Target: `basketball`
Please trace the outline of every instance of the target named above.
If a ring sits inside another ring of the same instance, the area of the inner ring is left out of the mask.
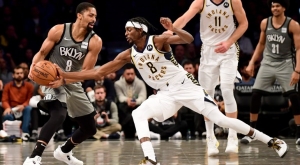
[[[41,85],[49,85],[50,82],[54,81],[57,77],[57,72],[56,68],[53,63],[49,62],[51,61],[44,61],[46,60],[36,63],[36,64],[32,69],[32,80],[38,84]]]

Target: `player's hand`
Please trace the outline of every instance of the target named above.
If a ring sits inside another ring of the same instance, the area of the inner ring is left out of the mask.
[[[56,67],[58,74],[60,77],[64,77],[65,73],[58,65],[54,63],[55,68]]]
[[[12,114],[12,112],[11,108],[9,108],[5,109],[5,111],[3,112],[3,116],[7,115]]]
[[[169,18],[165,17],[161,17],[160,20],[160,22],[165,29],[171,31],[173,31],[173,26],[172,22]]]
[[[290,86],[292,86],[298,83],[300,76],[298,73],[294,72],[293,72],[291,77]]]
[[[3,82],[4,81],[0,80],[0,90],[3,90]]]
[[[232,44],[232,43],[228,41],[223,41],[225,42],[222,42],[216,45],[217,47],[215,50],[216,53],[224,53],[229,49]]]
[[[50,82],[48,86],[52,88],[57,88],[63,85],[64,85],[64,80],[62,76],[57,76],[57,79],[54,81]]]
[[[32,63],[30,67],[29,74],[28,73],[28,78],[33,81],[33,75],[32,77],[33,68],[36,64],[37,63]]]
[[[246,71],[252,78],[254,75],[254,64],[250,64],[250,62],[246,69]]]
[[[164,32],[163,31],[162,35],[172,36],[173,34],[173,32],[169,30]]]

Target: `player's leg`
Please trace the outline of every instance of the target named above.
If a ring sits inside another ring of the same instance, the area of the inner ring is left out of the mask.
[[[33,151],[32,152],[31,156],[26,159],[23,165],[39,165],[41,161],[41,157],[43,153],[45,148],[55,132],[56,132],[57,128],[62,124],[65,119],[67,112],[66,104],[61,102],[58,100],[48,101],[50,102],[42,100],[39,104],[38,103],[40,109],[46,111],[50,116],[49,120],[45,123],[40,132],[40,134],[37,141]]]
[[[59,146],[58,147],[54,152],[54,156],[55,158],[68,164],[72,164],[81,165],[83,164],[83,162],[79,160],[72,155],[72,149],[76,146],[81,143],[88,138],[93,136],[96,132],[96,127],[94,117],[96,114],[92,105],[89,101],[85,93],[75,92],[74,91],[67,101],[69,115],[78,123],[79,127],[73,134],[71,138],[67,139],[67,140],[63,145]]]
[[[199,82],[204,89],[206,90],[207,94],[211,96],[213,99],[216,85],[219,83],[219,62],[215,55],[214,48],[212,47],[207,46],[203,46],[202,48],[201,55],[200,63],[201,63],[198,70],[198,74]],[[218,147],[218,143],[215,136],[214,131],[214,123],[206,118],[204,118],[205,120],[206,134],[208,150],[208,154],[214,155],[219,153]]]
[[[180,107],[181,105],[175,102],[174,100],[167,96],[162,94],[165,91],[160,91],[155,95],[150,96],[146,101],[145,101],[136,109],[132,112],[132,115],[136,129],[136,132],[138,136],[138,138],[141,144],[145,159],[139,164],[141,165],[145,165],[156,164],[157,162],[152,144],[150,141],[150,134],[148,122],[148,119],[153,118],[158,121],[161,122],[170,117],[174,115]]]
[[[293,67],[294,69],[293,65],[292,60],[288,61],[284,61],[281,67],[278,67],[276,75],[277,82],[278,81],[282,87],[284,92],[284,96],[287,96],[291,102],[291,107],[295,122],[296,126],[296,144],[299,145],[300,145],[300,99],[297,89],[298,91],[298,84],[291,86],[290,84],[292,73],[294,72]]]
[[[224,99],[225,111],[227,117],[236,118],[237,118],[237,105],[234,96],[233,92],[234,88],[234,84],[237,74],[237,67],[238,63],[237,56],[236,57],[237,52],[232,48],[233,49],[228,50],[229,55],[225,55],[229,56],[230,58],[225,59],[221,62],[220,69],[220,85],[222,93],[223,99]],[[232,153],[238,153],[238,143],[237,132],[229,127],[227,146],[225,152]],[[236,46],[231,46],[234,47]]]
[[[288,148],[287,144],[283,141],[279,139],[274,139],[259,131],[250,127],[250,126],[243,122],[239,120],[234,118],[230,118],[224,115],[218,110],[217,106],[213,103],[211,98],[209,97],[207,97],[203,98],[207,101],[204,102],[205,109],[198,104],[200,103],[204,103],[202,99],[197,99],[185,102],[184,105],[188,107],[198,113],[200,113],[207,117],[207,118],[215,123],[220,126],[227,128],[231,128],[238,132],[239,133],[246,135],[254,139],[261,141],[266,144],[270,147],[274,149],[280,157],[282,157],[287,153],[288,149]]]
[[[258,73],[253,87],[252,94],[250,110],[250,126],[254,128],[256,128],[258,118],[258,114],[261,106],[261,99],[264,93],[266,93],[267,89],[271,89],[270,88],[275,81],[275,69],[268,65],[261,65],[261,66]],[[246,136],[242,138],[240,142],[243,144],[247,144],[251,142],[252,140],[250,137]]]

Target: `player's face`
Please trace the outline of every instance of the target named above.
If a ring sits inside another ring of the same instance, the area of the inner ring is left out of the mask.
[[[106,97],[106,93],[103,88],[98,88],[100,89],[96,89],[95,92],[95,100],[100,102],[104,101]]]
[[[14,69],[14,73],[13,76],[14,80],[19,81],[19,82],[23,80],[24,78],[24,72],[22,68],[18,69]]]
[[[124,72],[123,77],[124,75],[125,80],[128,84],[132,84],[134,80],[135,76],[135,72],[134,69],[126,69]]]
[[[194,66],[191,64],[186,64],[184,67],[184,68],[188,73],[193,74],[194,74],[195,70]]]
[[[283,14],[284,14],[285,8],[278,3],[272,3],[271,9],[273,16],[277,17]]]
[[[91,8],[87,8],[89,9],[83,11],[83,12],[78,14],[78,18],[80,19],[80,22],[82,26],[87,28],[88,31],[92,30],[94,26],[96,21],[97,13],[95,8],[89,7]]]
[[[134,42],[140,38],[142,33],[142,31],[133,27],[126,27],[125,30],[126,30],[125,32],[125,36],[127,41],[130,45],[134,44]]]

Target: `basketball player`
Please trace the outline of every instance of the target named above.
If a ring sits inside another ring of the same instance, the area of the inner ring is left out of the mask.
[[[71,165],[81,165],[84,163],[72,156],[72,149],[79,144],[96,133],[96,129],[94,121],[95,112],[93,106],[89,101],[78,80],[66,79],[61,78],[51,83],[47,86],[43,86],[42,90],[45,95],[45,100],[39,102],[38,107],[42,110],[52,115],[48,121],[43,127],[41,131],[35,147],[30,157],[25,160],[24,165],[34,165],[41,164],[41,156],[47,144],[57,129],[64,122],[67,112],[67,105],[68,107],[68,114],[78,122],[79,127],[67,141],[63,145],[58,147],[54,152],[54,157],[59,160]],[[88,70],[93,68],[97,59],[102,46],[102,40],[92,31],[96,18],[97,13],[94,5],[84,2],[78,5],[76,10],[77,18],[75,23],[67,23],[57,25],[50,29],[47,37],[43,43],[39,52],[34,57],[32,62],[33,66],[38,62],[44,60],[49,53],[49,61],[55,63],[65,71],[68,72],[73,71]],[[29,77],[31,77],[32,71],[32,66],[31,68]]]
[[[296,144],[300,146],[300,101],[299,96],[297,93],[297,84],[299,80],[300,68],[300,29],[298,23],[285,15],[284,13],[287,9],[289,5],[288,0],[272,0],[269,2],[273,16],[263,19],[260,26],[261,30],[260,39],[250,62],[246,70],[252,77],[254,74],[254,64],[260,57],[263,52],[263,59],[253,87],[250,115],[250,125],[255,128],[257,123],[258,115],[261,104],[261,98],[273,84],[277,80],[282,87],[284,95],[290,99],[291,103],[291,107],[297,127],[296,139]],[[253,140],[246,136],[241,141],[241,143],[248,144]],[[295,58],[295,53],[294,51],[296,47],[296,59]],[[297,64],[295,66],[295,59]]]
[[[223,127],[231,128],[243,134],[245,134],[263,142],[274,148],[280,157],[283,157],[287,151],[287,145],[284,141],[277,139],[273,139],[257,130],[255,130],[248,125],[237,119],[227,117],[222,114],[212,99],[199,84],[197,80],[190,74],[185,71],[182,66],[178,64],[171,51],[170,44],[182,44],[192,42],[193,38],[189,33],[181,29],[173,27],[172,22],[167,18],[161,18],[161,23],[167,30],[171,30],[178,35],[149,35],[148,30],[152,25],[143,18],[138,18],[129,19],[125,26],[126,31],[125,35],[128,42],[134,46],[122,52],[113,60],[102,66],[98,69],[81,72],[63,72],[58,66],[57,68],[61,76],[65,78],[78,79],[94,79],[118,70],[127,63],[132,62],[136,67],[147,84],[159,92],[155,95],[151,96],[136,109],[132,113],[138,137],[141,143],[145,158],[139,165],[160,165],[156,159],[153,147],[150,141],[150,134],[148,124],[148,119],[153,118],[160,122],[174,115],[180,107],[185,106],[206,117],[215,123]]]
[[[199,82],[212,98],[214,95],[214,90],[220,79],[220,85],[224,99],[226,116],[234,118],[237,118],[237,107],[233,92],[238,62],[239,47],[237,41],[244,33],[247,29],[248,23],[245,12],[243,8],[241,0],[194,0],[186,12],[174,22],[174,27],[183,28],[196,14],[200,13],[200,36],[203,43],[201,50],[200,66],[199,67],[198,74]],[[219,144],[214,134],[214,123],[206,119],[205,124],[206,126],[208,154],[209,156],[214,155],[219,153],[218,146]],[[238,153],[238,140],[236,131],[232,129],[229,129],[227,146],[225,152],[230,153]],[[234,16],[239,24],[237,28],[235,23]]]

